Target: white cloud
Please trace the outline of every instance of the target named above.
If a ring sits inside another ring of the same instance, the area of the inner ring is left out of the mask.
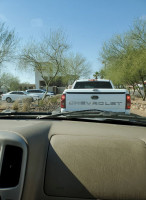
[[[35,18],[31,20],[31,26],[34,27],[42,27],[43,25],[43,20],[40,18]]]
[[[0,14],[0,21],[6,22],[7,20],[6,16],[2,14]]]
[[[144,15],[140,17],[140,19],[146,21],[146,15]]]

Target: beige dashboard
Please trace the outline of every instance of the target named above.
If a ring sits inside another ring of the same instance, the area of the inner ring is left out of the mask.
[[[1,150],[0,157],[1,160],[0,165],[0,199],[3,200],[73,200],[98,199],[115,200],[117,199],[124,200],[141,200],[146,199],[146,127],[101,123],[76,121],[50,120],[0,120],[0,146]]]

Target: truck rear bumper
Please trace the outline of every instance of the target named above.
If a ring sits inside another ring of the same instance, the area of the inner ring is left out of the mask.
[[[68,110],[65,108],[61,108],[61,113],[68,112],[72,112],[77,110]],[[124,114],[130,114],[130,109],[126,109],[123,113]],[[114,112],[116,112],[115,110]],[[117,110],[117,112],[118,112],[118,111]],[[121,112],[120,111],[120,113],[121,113]]]

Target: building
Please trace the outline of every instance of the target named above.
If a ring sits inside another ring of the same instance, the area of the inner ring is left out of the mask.
[[[36,69],[35,71],[35,85],[36,89],[46,89],[46,86],[44,81],[40,73],[40,71],[39,73]],[[53,92],[56,94],[61,94],[64,90],[66,87],[60,83],[59,84],[55,84],[55,83],[49,87],[48,90],[48,91]]]
[[[39,89],[45,87],[45,84],[43,78],[41,76],[40,71],[39,73],[36,69],[35,72],[35,85],[36,89]]]

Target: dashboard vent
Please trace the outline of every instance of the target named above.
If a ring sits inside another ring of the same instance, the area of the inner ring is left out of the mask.
[[[18,185],[20,176],[22,160],[23,151],[22,148],[15,146],[10,145],[6,145],[5,148],[3,160],[1,172],[0,177],[0,188],[5,188],[14,187]]]

